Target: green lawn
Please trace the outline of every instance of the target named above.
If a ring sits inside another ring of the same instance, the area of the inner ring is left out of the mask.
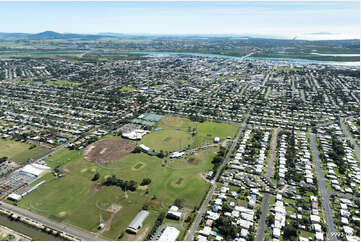
[[[50,150],[48,149],[43,147],[37,146],[32,149],[28,149],[31,145],[21,142],[17,142],[12,140],[8,140],[0,139],[0,157],[4,157],[5,156],[9,158],[10,160],[14,160],[20,164],[26,163],[29,159],[34,158],[36,158],[48,152]]]
[[[125,86],[120,89],[118,90],[121,92],[131,92],[137,89],[133,88],[135,87]]]
[[[82,83],[77,82],[63,81],[58,80],[56,81],[48,81],[47,84],[52,85],[68,86],[78,86]]]
[[[200,150],[194,153],[188,151],[182,159],[159,158],[142,153],[132,153],[113,163],[99,165],[83,159],[83,150],[78,151],[65,149],[56,153],[46,159],[47,164],[53,168],[59,166],[64,173],[64,178],[55,178],[51,173],[38,180],[47,180],[39,189],[34,191],[19,202],[18,206],[28,209],[45,216],[95,232],[101,218],[106,222],[110,217],[112,212],[106,211],[112,203],[121,208],[115,215],[108,230],[103,232],[103,236],[110,239],[117,239],[120,233],[124,231],[129,223],[145,203],[150,204],[150,215],[141,231],[136,235],[125,235],[121,240],[141,240],[147,235],[160,211],[163,211],[178,198],[183,199],[186,208],[192,209],[201,203],[210,186],[201,176],[212,169],[211,159],[216,155],[219,148],[215,147],[207,150]],[[169,124],[162,120],[162,124],[169,128],[145,136],[144,143],[153,148],[162,149],[173,144],[175,150],[177,141],[173,142],[171,140],[183,135],[184,141],[192,142],[192,137],[189,133],[171,128]],[[124,192],[118,187],[112,187],[96,186],[96,183],[102,183],[107,176],[115,175],[125,180],[134,180],[139,184],[145,178],[150,178],[151,182],[148,186],[139,188],[134,192],[127,191],[128,199],[124,199]],[[225,135],[234,136],[237,128],[230,125],[227,131],[220,130],[223,124],[213,124],[206,122],[200,126],[198,122],[199,133],[215,132],[218,136]],[[183,128],[190,124],[195,127],[194,123],[184,118],[177,125],[181,124]],[[98,182],[90,181],[97,171],[100,175]],[[162,142],[161,138],[165,139],[168,137],[172,138]],[[152,139],[147,140],[147,136]]]
[[[164,128],[169,128],[186,130],[195,128],[197,132],[197,136],[201,136],[203,138],[212,139],[215,137],[219,137],[224,140],[227,136],[233,137],[237,133],[238,127],[234,125],[224,123],[208,122],[208,121],[200,123],[201,122],[193,122],[186,118],[170,115],[168,115],[160,121],[158,126]]]
[[[156,150],[157,151],[161,150],[166,151],[172,151],[186,147],[191,144],[192,144],[192,135],[188,132],[172,129],[162,129],[164,130],[154,131],[151,133],[144,136],[142,140],[142,143],[151,148]]]
[[[58,165],[54,160],[65,161],[61,166],[64,174],[64,178],[55,178],[51,173],[40,179],[48,181],[17,204],[19,206],[54,219],[75,225],[94,232],[99,224],[100,212],[105,221],[111,214],[96,207],[96,202],[103,203],[110,202],[115,203],[123,207],[114,217],[110,230],[103,233],[107,238],[116,239],[126,227],[146,201],[150,201],[151,197],[155,196],[164,207],[168,207],[177,197],[185,200],[185,206],[191,209],[198,205],[209,188],[209,184],[201,178],[200,173],[208,171],[210,167],[210,160],[202,160],[192,168],[177,170],[161,166],[162,160],[142,153],[130,155],[114,163],[106,165],[102,168],[91,162],[84,160],[81,155],[82,151],[74,151],[64,150],[47,159],[47,163],[53,167]],[[97,171],[101,174],[100,182],[104,181],[105,177],[113,174],[125,180],[135,180],[139,185],[143,178],[148,177],[153,181],[148,187],[150,193],[146,195],[144,190],[139,189],[135,192],[128,192],[129,198],[125,200],[123,191],[117,187],[101,187],[98,191],[91,179]],[[203,151],[202,157],[212,157],[213,150]],[[137,162],[144,162],[144,166],[137,169],[132,169]],[[161,206],[157,206],[157,212],[162,210]],[[127,236],[123,239],[134,239]]]

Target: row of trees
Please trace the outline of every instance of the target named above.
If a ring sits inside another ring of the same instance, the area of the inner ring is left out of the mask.
[[[118,178],[114,175],[111,175],[113,176],[107,178],[102,184],[102,185],[107,186],[118,186],[125,191],[129,190],[131,191],[135,191],[137,187],[137,182],[133,181],[135,180],[126,181],[122,180],[123,179]]]

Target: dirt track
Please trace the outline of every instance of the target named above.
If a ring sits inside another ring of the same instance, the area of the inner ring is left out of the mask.
[[[135,146],[133,143],[127,140],[115,139],[104,139],[91,144],[86,148],[83,155],[84,159],[94,162],[99,163],[110,163],[116,161],[125,156],[134,150]]]

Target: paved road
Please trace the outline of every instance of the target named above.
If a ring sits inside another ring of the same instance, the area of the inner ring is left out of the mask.
[[[314,161],[315,159],[316,167],[315,166],[318,183],[319,189],[319,190],[321,197],[322,206],[324,210],[324,213],[326,221],[329,240],[335,241],[338,240],[336,233],[337,233],[337,230],[333,220],[333,216],[332,209],[330,205],[329,197],[327,189],[323,172],[319,157],[317,145],[316,138],[314,134],[310,133],[310,138],[312,150],[312,154]]]
[[[353,144],[356,155],[359,160],[360,160],[360,152],[359,145],[356,143],[348,129],[344,123],[344,118],[340,118],[340,126],[344,133],[348,139]]]
[[[264,193],[263,200],[262,198],[261,213],[260,220],[259,220],[257,232],[256,237],[256,241],[263,241],[265,236],[265,232],[266,228],[265,229],[266,224],[266,220],[268,212],[269,206],[270,194],[268,193]],[[267,177],[271,178],[273,177],[274,165],[274,161],[276,156],[277,138],[280,128],[276,128],[274,133],[272,137],[271,144],[271,151],[270,149],[271,155],[269,161],[267,173]]]
[[[232,145],[223,163],[218,169],[216,174],[211,182],[211,188],[208,193],[205,200],[203,202],[199,212],[196,217],[194,221],[185,238],[186,241],[193,241],[194,239],[194,234],[198,227],[208,207],[210,201],[217,187],[216,182],[216,181],[220,175],[220,173],[223,169],[224,166],[227,165],[234,150],[243,131],[247,124],[248,116],[249,118],[248,114],[247,114],[241,126],[241,128],[239,132],[234,140]]]
[[[90,241],[100,241],[105,239],[103,238],[98,238],[94,235],[83,231],[81,231],[71,226],[62,224],[51,220],[42,216],[33,213],[27,210],[2,202],[0,205],[0,207],[18,215],[20,215],[41,223],[48,227],[55,229],[59,231],[62,231],[72,236],[81,240]]]

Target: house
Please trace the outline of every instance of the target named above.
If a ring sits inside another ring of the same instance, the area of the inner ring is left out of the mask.
[[[243,238],[246,238],[248,234],[248,230],[244,229],[241,229],[241,234],[239,235]]]
[[[198,237],[198,241],[207,241],[207,237],[206,237],[202,235],[198,235],[197,239]]]
[[[141,210],[131,222],[128,226],[127,231],[127,232],[136,234],[139,230],[140,229],[142,228],[144,220],[148,217],[149,213],[149,212],[145,210]]]
[[[213,173],[213,171],[209,171],[206,178],[209,179],[211,179],[213,176],[214,171]]]
[[[322,226],[319,224],[313,224],[312,227],[315,232],[321,232],[322,230]]]
[[[170,157],[171,158],[181,158],[184,154],[184,152],[173,152]]]
[[[212,228],[208,226],[205,226],[201,231],[200,229],[199,234],[202,235],[207,236],[207,237],[211,234],[212,230]]]
[[[349,223],[348,219],[344,217],[341,217],[341,223],[344,225],[348,225]]]
[[[178,220],[179,220],[182,214],[182,213],[178,211],[179,209],[178,207],[173,205],[169,210],[167,214],[167,218]]]
[[[324,239],[323,233],[321,232],[316,232],[315,237],[316,237],[316,241],[323,241]]]
[[[273,228],[272,236],[277,239],[279,238],[281,234],[281,230],[278,228]]]
[[[219,137],[215,137],[214,139],[214,143],[219,143],[220,142],[220,138]]]
[[[310,217],[311,223],[316,224],[316,223],[319,224],[320,222],[320,217],[316,215],[310,215]]]

